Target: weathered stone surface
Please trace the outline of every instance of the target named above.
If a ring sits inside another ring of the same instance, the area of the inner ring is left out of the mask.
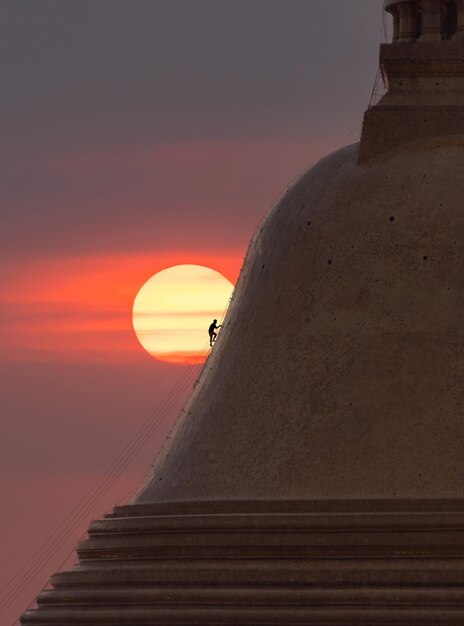
[[[73,570],[55,575],[52,580],[53,588],[38,597],[39,610],[26,613],[22,619],[23,624],[42,626],[79,624],[83,626],[157,624],[196,625],[205,624],[328,625],[403,626],[415,624],[463,625],[464,618],[464,501],[363,501],[301,502],[296,501],[212,502],[150,504],[120,507],[114,513],[90,525],[89,538],[78,547],[80,562]]]
[[[300,499],[461,497],[463,493],[464,395],[464,340],[462,314],[464,307],[464,143],[461,137],[439,139],[400,147],[370,163],[356,165],[357,146],[348,147],[322,160],[291,189],[267,218],[250,249],[222,332],[189,406],[152,478],[139,497],[139,501],[251,498],[296,498]]]

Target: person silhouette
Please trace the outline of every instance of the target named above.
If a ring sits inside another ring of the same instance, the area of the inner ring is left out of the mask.
[[[214,319],[210,326],[209,327],[209,331],[208,329],[210,340],[210,346],[212,347],[217,337],[217,333],[214,331],[222,326],[223,325],[217,325],[217,319]]]

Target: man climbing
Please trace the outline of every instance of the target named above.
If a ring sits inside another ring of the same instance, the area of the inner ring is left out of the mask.
[[[222,326],[223,325],[217,325],[217,319],[214,319],[212,323],[209,327],[210,346],[212,347],[217,337],[217,333],[214,331]]]

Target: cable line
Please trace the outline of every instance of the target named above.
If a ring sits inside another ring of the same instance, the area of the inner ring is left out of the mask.
[[[31,563],[39,552],[46,547],[48,543],[53,537],[65,524],[86,500],[91,496],[93,491],[98,488],[101,482],[106,479],[107,474],[111,474],[113,467],[117,465],[131,447],[144,433],[152,421],[159,413],[170,400],[171,396],[177,392],[179,385],[182,385],[183,381],[188,376],[193,366],[183,373],[179,380],[173,386],[155,411],[150,416],[108,468],[97,480],[95,484],[90,489],[82,498],[50,536],[36,551],[30,558],[6,584],[0,589],[0,593],[3,593],[26,567]]]
[[[105,482],[92,497],[83,507],[79,512],[77,517],[65,528],[47,549],[47,553],[43,554],[33,566],[22,580],[18,582],[10,593],[10,597],[0,603],[0,616],[14,602],[22,591],[25,585],[31,582],[40,571],[48,564],[83,521],[87,518],[90,513],[98,504],[121,475],[142,447],[147,443],[148,439],[142,441],[138,448],[133,455],[123,462],[110,476],[106,478]],[[176,404],[180,396],[180,393],[165,409],[163,413],[155,423],[148,434],[148,438],[156,431],[172,407]],[[186,384],[190,383],[193,379],[192,375]],[[187,385],[184,385],[183,391]]]
[[[85,518],[95,507],[101,499],[108,491],[140,450],[145,446],[149,439],[157,430],[170,410],[174,407],[193,380],[197,374],[197,370],[207,350],[203,349],[199,354],[197,362],[190,365],[173,386],[155,412],[150,416],[108,468],[99,478],[93,486],[49,537],[35,552],[32,556],[4,586],[1,591],[6,592],[5,597],[0,603],[0,616],[14,602],[23,590],[49,562]],[[28,571],[21,577],[21,574],[29,567]]]

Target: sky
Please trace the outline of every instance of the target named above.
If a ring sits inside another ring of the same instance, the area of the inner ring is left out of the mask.
[[[139,344],[132,328],[131,307],[140,287],[158,271],[179,264],[199,264],[215,269],[234,284],[250,239],[265,214],[291,182],[323,154],[357,139],[376,75],[382,18],[380,0],[65,0],[1,0],[0,5],[0,74],[2,78],[0,166],[0,493],[1,503],[0,588],[8,581],[74,507],[182,376],[186,382],[162,424],[110,491],[73,533],[66,547],[39,574],[18,589],[15,600],[0,620],[7,625],[17,618],[64,559],[91,520],[125,500],[155,457],[191,389],[200,367],[155,361]]]

